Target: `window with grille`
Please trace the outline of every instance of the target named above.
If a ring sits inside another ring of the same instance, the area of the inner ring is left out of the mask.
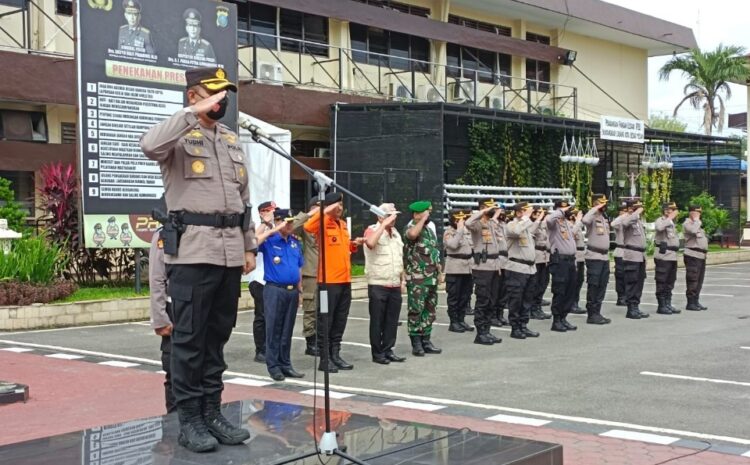
[[[72,123],[62,122],[61,125],[61,143],[66,144],[76,144],[76,124]]]
[[[389,66],[394,69],[411,70],[422,72],[427,72],[429,68],[428,64],[408,60],[415,60],[428,61],[430,56],[430,43],[428,39],[353,23],[350,26],[351,45],[353,50],[353,60],[360,63],[384,66]]]
[[[550,88],[549,82],[551,79],[551,67],[549,62],[531,59],[526,59],[526,73],[527,85],[530,89],[542,92],[549,92]],[[550,37],[532,33],[526,33],[526,41],[541,43],[546,45],[550,45]]]

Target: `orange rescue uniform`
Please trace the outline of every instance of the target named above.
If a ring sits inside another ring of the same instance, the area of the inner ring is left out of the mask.
[[[326,283],[331,284],[351,283],[351,266],[350,255],[357,251],[357,244],[351,241],[347,228],[346,222],[334,219],[331,215],[326,215],[324,228],[325,234],[325,241]],[[304,225],[305,231],[316,236],[319,249],[320,249],[320,239],[318,238],[320,226],[320,212],[315,212]],[[322,261],[318,263],[318,283],[322,282]]]

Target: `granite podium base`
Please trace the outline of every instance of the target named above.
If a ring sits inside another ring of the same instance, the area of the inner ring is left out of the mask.
[[[220,446],[216,452],[200,454],[192,453],[177,445],[178,423],[175,415],[148,418],[0,447],[0,464],[47,465],[100,465],[121,463],[186,465],[193,464],[273,465],[313,450],[324,430],[323,411],[297,405],[267,401],[246,400],[223,405],[223,413],[231,421],[247,429],[252,435],[246,443],[238,446]],[[563,465],[563,446],[523,439],[479,433],[464,429],[458,424],[452,429],[438,428],[418,423],[409,423],[353,414],[343,411],[333,411],[331,428],[339,433],[338,445],[347,447],[346,453],[373,465],[394,465],[398,464],[421,465],[435,464],[444,465]],[[317,456],[293,463],[312,465],[320,463]],[[337,464],[346,463],[339,458],[322,456],[322,460]]]
[[[27,402],[29,394],[29,389],[26,385],[3,381],[0,381],[0,405],[18,402]]]

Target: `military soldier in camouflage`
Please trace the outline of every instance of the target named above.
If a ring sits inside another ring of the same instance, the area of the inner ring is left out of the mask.
[[[441,272],[440,257],[434,224],[428,220],[432,207],[430,201],[417,201],[408,205],[413,217],[406,227],[404,235],[404,258],[407,293],[408,325],[408,330],[412,345],[412,353],[416,356],[422,356],[426,354],[440,354],[442,350],[434,346],[431,341],[432,325],[436,317],[437,297],[437,287]]]
[[[146,28],[140,25],[141,13],[141,3],[137,0],[124,0],[123,5],[124,13],[127,24],[120,27],[118,37],[118,48],[129,47],[133,47],[136,51],[140,51],[149,54],[154,54],[154,48],[150,31]]]
[[[677,252],[679,248],[679,240],[674,222],[678,213],[677,206],[673,201],[662,205],[662,216],[655,221],[655,251],[654,255],[655,269],[656,293],[658,305],[657,314],[669,315],[682,312],[671,306],[672,294],[677,274]]]
[[[607,203],[606,194],[593,194],[592,199],[592,207],[583,218],[582,222],[586,227],[587,245],[585,255],[587,274],[587,295],[586,310],[588,314],[587,323],[601,325],[610,323],[611,319],[601,316],[601,308],[605,296],[610,274],[609,259],[609,238],[610,228],[608,220],[605,214]]]
[[[648,313],[642,312],[639,307],[646,277],[645,259],[646,245],[646,237],[644,225],[642,220],[643,206],[640,200],[631,200],[628,205],[628,213],[622,216],[621,222],[623,229],[623,261],[625,285],[625,295],[628,309],[625,318],[634,319],[640,319],[649,317]]]
[[[201,37],[201,15],[195,8],[189,8],[183,13],[183,18],[185,22],[185,28],[188,35],[180,39],[178,43],[178,57],[183,56],[201,61],[212,62],[216,63],[216,57],[212,45],[206,40]]]
[[[686,279],[686,293],[687,303],[686,310],[694,311],[707,310],[708,308],[702,305],[699,300],[705,274],[706,262],[708,250],[708,239],[702,225],[701,217],[702,209],[699,205],[691,205],[689,208],[689,215],[683,224],[683,229],[685,240],[684,260]]]
[[[250,216],[248,181],[244,154],[236,133],[218,122],[224,115],[227,107],[227,90],[237,91],[236,85],[226,79],[225,70],[214,68],[192,68],[186,72],[188,106],[150,129],[140,139],[141,150],[149,158],[158,162],[161,170],[170,219],[164,226],[161,236],[165,241],[164,252],[174,315],[171,362],[173,387],[180,425],[179,444],[195,452],[213,451],[219,444],[240,444],[250,437],[248,432],[231,424],[221,413],[222,375],[226,367],[223,350],[231,334],[237,315],[241,274],[254,270],[257,245]]]

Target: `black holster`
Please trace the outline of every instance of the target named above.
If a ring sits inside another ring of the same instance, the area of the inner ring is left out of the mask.
[[[250,229],[251,221],[252,221],[251,217],[252,205],[248,204],[245,207],[245,209],[243,219],[241,227],[242,231],[246,232]]]
[[[185,225],[182,222],[178,213],[174,212],[170,212],[166,214],[155,208],[152,212],[152,217],[163,225],[159,233],[163,246],[163,250],[165,255],[177,256],[179,247],[180,238],[185,229]]]
[[[662,241],[664,242],[659,243],[659,252],[660,254],[664,254],[667,252],[668,248],[667,242],[666,241]]]

